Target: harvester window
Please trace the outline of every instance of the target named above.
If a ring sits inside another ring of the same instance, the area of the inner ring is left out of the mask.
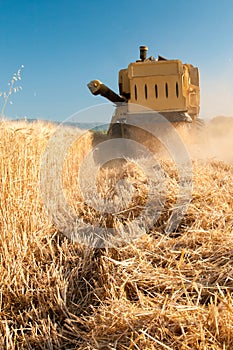
[[[176,83],[176,96],[178,99],[179,95],[179,85],[177,81]]]
[[[165,90],[166,98],[168,98],[168,84],[166,82],[165,86]]]
[[[147,93],[147,85],[145,83],[145,96],[146,100],[148,96]]]
[[[135,84],[134,88],[135,96],[135,100],[137,100],[137,86]]]
[[[155,94],[156,100],[158,97],[158,86],[159,85],[155,84]]]

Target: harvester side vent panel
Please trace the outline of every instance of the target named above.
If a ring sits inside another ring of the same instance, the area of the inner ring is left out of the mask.
[[[146,100],[148,96],[147,91],[147,85],[145,83],[145,98]]]
[[[165,86],[165,90],[166,98],[168,98],[168,83],[166,82]]]
[[[176,83],[176,96],[178,99],[179,95],[179,85],[177,81]]]
[[[137,102],[137,86],[135,84],[134,89],[135,95],[135,99]]]
[[[155,96],[157,100],[158,98],[158,86],[159,85],[155,84]]]

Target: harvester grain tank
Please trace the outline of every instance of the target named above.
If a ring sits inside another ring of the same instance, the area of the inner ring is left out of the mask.
[[[157,112],[171,122],[176,124],[183,123],[191,123],[197,120],[200,108],[200,98],[199,75],[198,68],[190,64],[183,64],[179,59],[170,60],[160,56],[156,59],[152,56],[147,58],[148,47],[144,46],[140,46],[140,59],[135,62],[130,63],[127,68],[120,70],[118,79],[119,89],[119,95],[98,80],[91,81],[88,86],[93,95],[99,94],[114,103],[117,107],[115,113],[112,118],[108,132],[112,137],[122,137],[127,127],[127,120],[134,115],[140,115],[143,119],[143,115],[149,111]]]

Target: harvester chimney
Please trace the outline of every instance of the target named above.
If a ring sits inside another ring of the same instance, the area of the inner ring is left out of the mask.
[[[145,61],[146,59],[148,48],[147,46],[140,46],[140,59],[141,61]]]

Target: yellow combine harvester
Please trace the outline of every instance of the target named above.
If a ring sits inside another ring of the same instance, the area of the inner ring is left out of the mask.
[[[128,68],[119,70],[119,95],[98,80],[91,81],[88,86],[93,95],[101,95],[117,105],[116,112],[112,118],[108,133],[113,137],[123,137],[127,132],[128,126],[133,117],[137,115],[142,119],[144,114],[147,114],[152,111],[158,113],[164,117],[169,121],[176,124],[193,122],[198,118],[200,107],[200,99],[199,76],[198,68],[188,64],[184,64],[179,60],[169,60],[160,56],[156,59],[152,56],[147,58],[148,47],[144,46],[140,46],[140,59],[135,62],[129,63]]]

